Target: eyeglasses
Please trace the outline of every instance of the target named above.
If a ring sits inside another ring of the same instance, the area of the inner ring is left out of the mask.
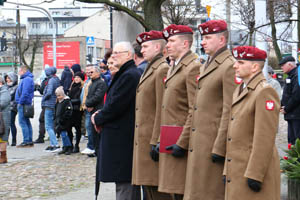
[[[129,51],[114,51],[111,53],[115,55],[128,52]]]

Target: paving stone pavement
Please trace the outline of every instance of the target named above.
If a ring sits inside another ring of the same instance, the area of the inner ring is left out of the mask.
[[[59,200],[73,200],[94,199],[94,191],[95,169],[96,159],[87,157],[86,155],[74,154],[69,156],[43,152],[43,150],[49,144],[47,143],[39,145],[35,145],[33,148],[23,149],[12,147],[8,147],[9,162],[0,166],[1,173],[0,178],[1,185],[0,188],[0,200],[21,200],[25,199],[32,200],[44,199]],[[283,120],[283,116],[280,114],[279,132],[276,138],[276,143],[280,156],[284,155],[283,149],[287,149],[287,123]],[[115,185],[111,183],[101,183],[100,198],[98,199],[115,200]],[[37,130],[38,123],[36,115],[33,121],[32,120],[34,129]],[[82,141],[81,148],[82,150],[86,145],[86,141]],[[37,132],[35,131],[34,138],[37,138]],[[20,135],[19,133],[18,141],[21,142]],[[20,134],[21,132],[19,126],[18,128]]]

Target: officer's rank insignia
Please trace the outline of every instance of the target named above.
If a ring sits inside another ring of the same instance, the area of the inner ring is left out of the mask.
[[[242,79],[238,77],[235,76],[235,83],[237,84],[241,84],[242,83]]]
[[[266,102],[266,107],[265,105],[266,109],[267,110],[274,110],[275,103],[273,102],[275,101],[269,100],[267,101]]]

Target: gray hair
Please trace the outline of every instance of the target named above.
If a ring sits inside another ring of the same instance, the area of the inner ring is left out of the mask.
[[[123,47],[125,51],[129,51],[131,54],[133,58],[134,52],[135,54],[134,49],[131,43],[127,41],[122,41],[120,42],[119,42],[114,45],[114,47],[118,46],[122,46]]]
[[[92,65],[94,66],[89,66],[92,67],[97,73],[101,73],[100,67],[96,65]]]

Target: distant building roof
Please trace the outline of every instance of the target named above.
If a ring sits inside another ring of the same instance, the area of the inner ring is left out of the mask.
[[[16,27],[16,22],[14,21],[8,20],[10,21],[4,20],[2,21],[0,21],[0,28],[12,28]],[[27,26],[25,24],[21,24],[21,27],[24,28]]]
[[[53,20],[56,21],[78,21],[87,19],[89,17],[71,17],[67,16],[69,17],[53,17]],[[45,17],[28,17],[28,22],[46,21],[50,21],[49,18]]]

